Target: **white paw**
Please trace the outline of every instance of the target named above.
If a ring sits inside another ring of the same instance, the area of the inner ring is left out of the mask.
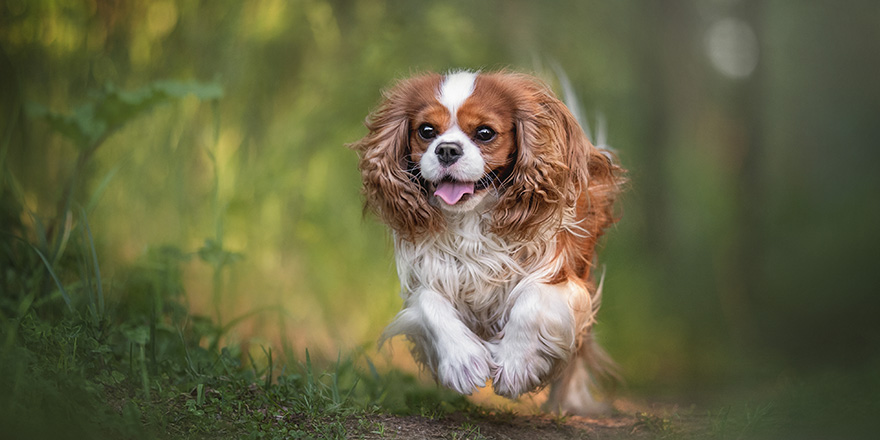
[[[491,369],[494,365],[487,349],[469,340],[467,344],[460,344],[453,349],[441,354],[441,358],[437,370],[438,381],[445,387],[452,389],[461,394],[470,395],[477,389],[486,385]]]
[[[534,390],[545,382],[555,360],[542,355],[538,350],[512,350],[502,342],[493,351],[493,359],[497,365],[493,372],[493,387],[497,395],[513,399],[520,395]]]

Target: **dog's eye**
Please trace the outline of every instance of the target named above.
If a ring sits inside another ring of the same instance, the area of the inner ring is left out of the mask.
[[[491,140],[496,136],[496,132],[490,128],[486,126],[481,126],[477,128],[475,134],[475,138],[480,141],[486,142]]]
[[[436,132],[433,126],[429,124],[425,123],[420,125],[418,129],[418,133],[421,138],[425,140],[429,140],[436,137]]]

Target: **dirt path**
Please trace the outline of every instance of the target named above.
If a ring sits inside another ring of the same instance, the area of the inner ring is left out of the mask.
[[[351,422],[348,431],[351,438],[380,439],[457,439],[540,440],[575,439],[643,439],[663,437],[676,433],[683,434],[681,427],[667,417],[644,413],[618,414],[599,418],[542,416],[524,416],[511,413],[489,414],[475,414],[456,413],[436,418],[417,416],[374,415]]]

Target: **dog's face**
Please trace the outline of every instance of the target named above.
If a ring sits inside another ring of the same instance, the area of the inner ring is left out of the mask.
[[[484,84],[476,88],[476,73],[462,72],[447,76],[440,85],[437,97],[426,102],[411,119],[409,144],[411,149],[410,160],[417,165],[427,185],[427,191],[440,209],[450,211],[462,211],[471,210],[479,204],[493,185],[501,184],[515,158],[516,148],[514,110],[504,102],[503,94],[493,93],[494,88]]]

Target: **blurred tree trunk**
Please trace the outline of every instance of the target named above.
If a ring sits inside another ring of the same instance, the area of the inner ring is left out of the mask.
[[[688,107],[693,94],[695,74],[694,54],[689,50],[696,25],[693,8],[688,0],[670,0],[663,2],[650,2],[644,10],[641,39],[635,46],[642,64],[638,70],[641,74],[640,82],[645,90],[640,94],[646,97],[645,129],[642,134],[643,166],[633,178],[639,181],[637,191],[644,194],[644,206],[646,214],[646,245],[654,261],[667,261],[674,251],[671,240],[674,236],[673,223],[669,210],[672,198],[669,175],[675,121],[675,117]]]
[[[764,112],[763,87],[765,64],[762,59],[762,2],[754,0],[740,2],[734,13],[743,19],[755,33],[758,43],[758,61],[755,69],[747,79],[735,80],[727,94],[730,100],[726,107],[738,135],[729,140],[728,148],[734,151],[731,174],[735,179],[733,237],[727,260],[730,264],[724,264],[719,282],[719,291],[723,311],[736,343],[751,344],[758,335],[755,323],[754,310],[761,282],[761,265],[764,253],[764,232],[761,225],[764,205],[761,159],[764,149],[762,127]]]
[[[638,58],[644,65],[637,70],[643,75],[640,82],[645,89],[641,96],[647,97],[644,133],[642,143],[644,165],[635,179],[640,180],[640,190],[644,195],[644,204],[646,219],[646,244],[654,261],[663,261],[670,250],[667,240],[670,224],[668,212],[668,187],[666,179],[666,162],[669,155],[671,102],[671,84],[674,80],[671,70],[680,62],[677,42],[681,41],[684,37],[677,22],[681,17],[682,2],[677,0],[662,3],[650,3],[643,18],[645,32],[635,46],[642,54]]]

